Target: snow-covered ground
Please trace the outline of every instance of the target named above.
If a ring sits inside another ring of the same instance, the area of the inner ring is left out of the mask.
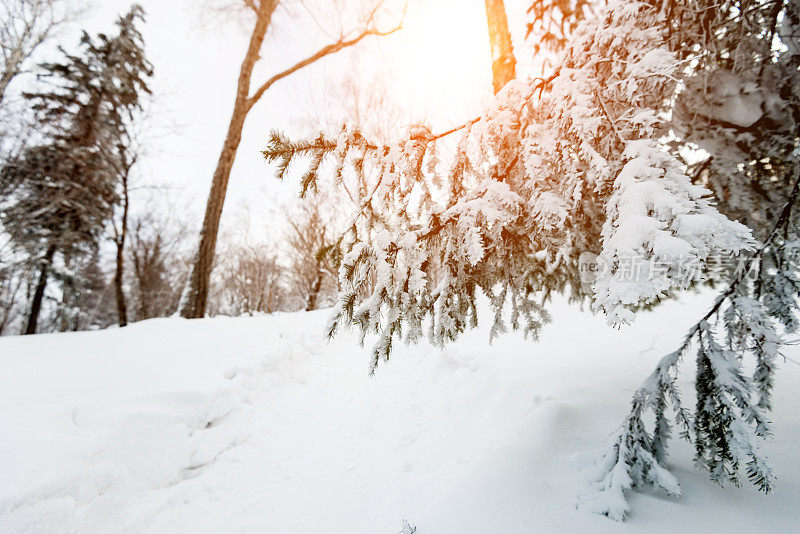
[[[749,488],[718,488],[692,467],[690,445],[672,442],[670,464],[685,493],[679,501],[649,494],[633,495],[631,519],[622,524],[575,509],[576,499],[585,489],[580,467],[625,417],[631,395],[661,355],[672,349],[711,299],[705,294],[665,305],[622,330],[609,329],[603,320],[561,304],[553,305],[554,321],[536,344],[511,334],[488,346],[486,330],[471,333],[443,352],[425,345],[399,348],[374,377],[368,376],[368,350],[357,347],[347,335],[329,344],[321,335],[327,312],[238,319],[221,318],[192,322],[173,319],[148,321],[122,330],[1,339],[0,348],[0,532],[5,533],[370,533],[398,534],[405,519],[417,526],[417,534],[571,532],[800,532],[800,364],[800,350],[792,350],[778,375],[773,439],[764,445],[780,478],[775,493],[766,497]],[[689,405],[691,371],[686,370],[682,389]]]

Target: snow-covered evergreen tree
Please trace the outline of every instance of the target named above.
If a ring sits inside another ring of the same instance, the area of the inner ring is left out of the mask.
[[[64,257],[80,254],[92,254],[118,200],[117,178],[126,143],[126,121],[138,107],[140,94],[148,91],[146,80],[152,73],[152,68],[144,55],[142,37],[135,25],[144,17],[141,7],[135,6],[117,21],[118,35],[101,34],[95,39],[83,33],[80,55],[66,54],[63,62],[42,64],[40,78],[48,83],[42,91],[25,95],[38,115],[42,141],[26,149],[21,156],[4,167],[0,176],[2,223],[16,245],[30,256],[31,263],[39,267],[40,273],[25,333],[35,333],[37,319],[48,277],[58,253]]]
[[[321,136],[310,142],[292,142],[276,132],[264,154],[283,178],[291,165],[305,165],[301,180],[304,195],[328,171],[351,196],[356,207],[347,232],[338,239],[341,293],[328,332],[349,326],[377,336],[373,364],[388,358],[394,341],[416,342],[425,334],[439,346],[477,324],[477,296],[482,293],[492,302],[492,337],[510,327],[534,336],[549,318],[545,306],[551,292],[564,293],[577,302],[588,300],[615,325],[633,322],[637,311],[711,276],[711,267],[731,263],[729,289],[689,334],[683,346],[665,358],[634,396],[632,411],[597,468],[598,494],[584,500],[583,506],[621,520],[627,513],[624,490],[647,483],[675,495],[679,484],[663,465],[671,426],[665,410],[671,404],[683,433],[695,444],[697,464],[718,481],[734,480],[740,466],[757,486],[768,492],[773,477],[757,444],[769,432],[766,413],[782,328],[794,328],[798,277],[791,259],[796,233],[794,203],[797,197],[800,21],[797,2],[611,1],[588,11],[583,3],[557,3],[549,10],[536,2],[532,31],[549,31],[544,19],[555,16],[562,30],[546,43],[561,58],[549,76],[509,83],[480,117],[442,135],[416,125],[402,141],[385,147],[365,138],[357,127],[345,126],[337,140]],[[697,349],[697,405],[693,415],[681,404],[675,377],[677,362],[691,349]],[[581,280],[581,255],[599,255],[606,267],[590,285]],[[461,136],[452,158],[444,158],[436,142],[459,131]],[[744,377],[741,361],[746,354],[756,358],[756,376]],[[655,428],[647,430],[645,412],[655,413]]]

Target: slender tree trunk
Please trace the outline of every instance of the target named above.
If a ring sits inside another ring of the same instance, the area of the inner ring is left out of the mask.
[[[492,55],[493,83],[495,95],[510,81],[516,77],[516,62],[505,8],[503,0],[485,0]]]
[[[119,326],[124,327],[128,325],[127,304],[123,288],[124,270],[124,250],[127,234],[127,229],[129,206],[128,180],[127,174],[122,177],[123,193],[123,209],[120,232],[116,240],[116,264],[114,282]]]
[[[203,318],[206,311],[210,277],[213,266],[219,225],[231,171],[240,142],[245,119],[252,105],[249,99],[252,71],[259,58],[259,53],[277,3],[277,0],[261,0],[258,7],[256,23],[251,38],[240,72],[235,103],[228,131],[213,178],[200,238],[198,250],[192,264],[190,276],[184,294],[181,299],[180,313],[183,318]]]
[[[5,92],[11,81],[15,77],[17,73],[10,68],[10,69],[3,71],[0,75],[0,103],[2,103]]]
[[[139,319],[143,320],[150,318],[149,310],[149,306],[148,306],[144,297],[140,297],[139,308]]]
[[[318,297],[321,287],[323,280],[323,273],[321,269],[319,269],[317,275],[310,292],[307,301],[306,311],[311,311],[316,309]]]
[[[2,311],[2,316],[0,319],[0,336],[1,336],[12,319],[14,311],[19,295],[20,290],[23,285],[23,276],[19,275],[9,277],[8,283],[4,291],[7,295],[5,302],[5,306]]]
[[[28,335],[36,333],[38,318],[40,313],[48,276],[52,263],[55,252],[55,246],[51,246],[47,249],[40,272],[39,280],[36,287],[32,302],[27,324],[23,334]]]

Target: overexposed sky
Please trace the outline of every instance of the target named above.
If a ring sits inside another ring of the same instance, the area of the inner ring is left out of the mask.
[[[245,209],[254,215],[255,225],[266,224],[297,191],[296,183],[281,184],[275,180],[260,154],[272,129],[281,129],[295,135],[307,133],[310,117],[325,113],[325,88],[336,84],[343,71],[357,67],[354,75],[366,92],[378,78],[394,105],[407,111],[409,117],[431,121],[436,129],[446,128],[477,115],[491,92],[491,64],[483,0],[411,0],[403,30],[392,36],[364,40],[355,51],[328,58],[274,85],[250,113],[230,181],[222,227]],[[143,30],[148,55],[157,72],[151,86],[156,95],[155,146],[139,169],[142,182],[169,186],[175,209],[189,209],[188,220],[198,226],[207,193],[230,117],[239,69],[249,38],[248,20],[219,22],[202,10],[203,0],[140,0],[148,15]],[[316,51],[331,39],[295,6],[294,16],[276,15],[254,76],[254,85]],[[93,7],[78,26],[92,32],[113,31],[113,20],[130,7],[130,0],[94,0]],[[506,0],[515,39],[523,35],[525,0]],[[73,50],[78,38],[77,30],[61,35],[58,43]],[[307,5],[331,5],[327,0],[306,0]],[[518,47],[519,61],[526,63]]]

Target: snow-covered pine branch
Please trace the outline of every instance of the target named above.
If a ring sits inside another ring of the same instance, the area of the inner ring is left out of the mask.
[[[744,469],[750,481],[765,493],[771,491],[775,477],[760,449],[760,439],[769,436],[767,413],[771,408],[771,392],[776,363],[783,340],[777,327],[789,316],[793,326],[798,312],[796,276],[786,277],[797,241],[786,241],[800,190],[800,176],[795,182],[778,219],[764,244],[740,265],[731,284],[719,297],[710,311],[691,328],[683,344],[674,352],[662,358],[656,369],[640,387],[634,396],[630,413],[610,444],[587,474],[597,491],[581,499],[580,507],[622,521],[630,510],[624,494],[626,490],[651,486],[670,495],[681,495],[677,482],[664,466],[670,429],[666,413],[668,404],[672,406],[678,425],[684,429],[681,436],[692,441],[695,448],[695,462],[717,483],[728,481],[739,485],[738,469]],[[693,347],[697,347],[696,409],[692,420],[683,407],[675,382],[679,361]],[[763,287],[776,287],[775,293],[784,294],[793,291],[794,297],[777,306],[769,306],[774,300],[772,291],[764,291]],[[744,376],[741,365],[746,356],[753,358],[755,371],[751,378]],[[647,410],[656,418],[652,430],[647,429],[644,416]],[[764,268],[766,257],[774,257],[775,265]]]
[[[452,156],[443,161],[433,133],[418,125],[398,142],[384,147],[366,140],[355,126],[345,127],[338,139],[296,144],[276,136],[265,154],[283,176],[290,164],[307,165],[302,190],[317,182],[328,164],[335,183],[346,190],[356,206],[346,234],[339,239],[341,295],[330,323],[329,334],[347,326],[375,336],[374,365],[389,357],[394,341],[419,341],[427,329],[429,341],[440,346],[477,324],[477,295],[487,295],[492,309],[492,337],[513,327],[534,337],[549,318],[544,304],[551,293],[567,294],[572,301],[589,301],[615,325],[632,322],[637,311],[697,282],[680,271],[686,263],[702,274],[714,260],[746,252],[745,263],[759,272],[757,283],[743,282],[740,272],[731,272],[732,284],[709,315],[699,322],[680,349],[666,358],[634,397],[633,408],[598,470],[599,498],[583,502],[586,507],[621,520],[627,513],[624,490],[649,483],[675,495],[679,485],[663,466],[670,426],[665,409],[672,405],[683,435],[695,441],[698,464],[715,476],[747,463],[749,478],[765,491],[772,478],[754,440],[765,435],[777,341],[774,321],[795,328],[798,278],[790,257],[797,226],[789,190],[800,169],[797,119],[800,115],[800,8],[796,2],[725,2],[713,5],[695,0],[665,2],[612,1],[590,13],[582,8],[558,16],[567,16],[560,63],[549,78],[510,82],[478,119],[465,124]],[[683,407],[675,384],[678,362],[693,343],[699,343],[697,390],[703,401],[693,419]],[[592,285],[581,282],[580,257],[586,253],[602,256],[609,267]],[[746,380],[737,366],[738,356],[746,352],[757,358],[756,376]],[[655,413],[656,427],[649,433],[641,419],[645,412]],[[768,231],[776,218],[784,225],[780,236]],[[758,249],[752,233],[770,246]]]
[[[451,340],[475,322],[477,289],[490,296],[495,313],[493,333],[504,331],[506,322],[535,336],[548,317],[536,294],[567,291],[578,300],[590,295],[580,281],[578,259],[582,252],[606,252],[614,266],[623,254],[647,261],[672,259],[678,253],[689,253],[703,262],[709,255],[736,252],[751,245],[747,229],[722,217],[707,199],[710,192],[691,183],[677,160],[659,145],[658,135],[664,131],[663,116],[676,88],[674,74],[679,65],[653,21],[664,17],[643,3],[614,3],[580,25],[557,73],[549,79],[510,83],[480,119],[466,128],[449,167],[423,164],[438,156],[429,130],[416,126],[402,142],[382,148],[366,140],[356,128],[345,128],[336,142],[320,138],[308,143],[294,143],[276,134],[264,154],[283,176],[292,160],[309,159],[302,180],[303,191],[314,184],[324,159],[331,157],[340,184],[350,177],[356,210],[348,235],[343,237],[342,283],[344,290],[330,331],[345,323],[378,335],[375,360],[388,357],[393,337],[419,340],[423,321],[430,319],[429,337],[436,345]],[[667,272],[662,278],[640,282],[637,291],[598,285],[595,304],[616,321],[631,319],[632,310],[683,283]],[[371,295],[356,295],[371,286]]]

